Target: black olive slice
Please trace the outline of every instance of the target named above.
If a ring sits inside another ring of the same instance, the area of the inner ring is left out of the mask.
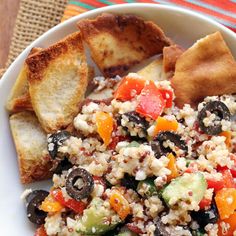
[[[156,228],[154,232],[154,236],[170,236],[170,235],[166,230],[166,226],[162,223],[160,219],[158,219],[156,223]]]
[[[64,158],[64,159],[60,161],[53,171],[53,173],[57,174],[61,174],[63,170],[64,171],[67,170],[73,167],[72,163],[67,159],[69,158]]]
[[[217,222],[219,218],[218,210],[217,209],[215,202],[213,202],[210,208],[206,210],[202,209],[203,210],[195,211],[191,212],[191,216],[193,220],[197,221],[200,226],[200,227],[204,228],[207,224],[211,223],[213,224]]]
[[[49,194],[49,192],[42,190],[35,190],[26,197],[26,201],[28,202],[27,207],[27,216],[28,218],[31,222],[36,224],[39,225],[43,224],[47,215],[47,213],[39,209],[39,207],[44,200]]]
[[[132,112],[128,112],[123,114],[121,118],[120,124],[130,135],[131,136],[140,136],[140,138],[142,138],[146,136],[147,134],[148,123],[145,118],[140,116],[137,112],[133,111]],[[127,123],[121,122],[125,120],[129,120],[128,121]],[[137,133],[133,132],[136,130],[137,130]]]
[[[67,131],[59,131],[59,132],[51,134],[48,138],[48,151],[52,159],[55,159],[58,153],[58,148],[62,145],[64,141],[70,137],[72,135]]]
[[[223,102],[219,101],[211,101],[207,103],[206,103],[204,107],[202,109],[198,114],[198,119],[199,125],[200,127],[203,132],[209,135],[216,135],[222,132],[222,126],[220,121],[223,119],[226,120],[230,120],[230,112],[228,108]],[[205,125],[203,121],[208,115],[208,113],[214,113],[217,117],[219,120],[218,119],[218,124],[214,124],[214,120],[212,125],[206,126]]]
[[[151,142],[151,147],[154,153],[155,153],[155,157],[158,158],[160,158],[162,156],[166,154],[167,153],[162,150],[160,142],[157,140],[155,140]],[[171,153],[171,150],[170,151]]]
[[[94,181],[91,174],[87,171],[85,169],[79,168],[75,168],[77,169],[72,170],[67,177],[66,182],[66,190],[69,196],[73,198],[78,201],[85,198],[89,196],[92,191],[94,187]]]
[[[138,185],[138,181],[134,179],[136,178],[126,173],[125,174],[124,176],[121,180],[121,186],[123,186],[127,188],[127,189],[131,189],[136,190]]]
[[[180,149],[184,151],[186,153],[188,152],[188,148],[184,140],[181,139],[181,136],[175,133],[168,131],[163,131],[165,132],[160,132],[153,140],[151,143],[152,150],[154,151],[156,157],[159,158],[163,155],[173,152],[174,151],[169,148],[167,148],[163,146],[163,142],[167,141],[168,140],[173,143]]]

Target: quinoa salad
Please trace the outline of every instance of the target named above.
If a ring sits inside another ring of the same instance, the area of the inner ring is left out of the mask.
[[[175,96],[169,80],[157,81],[147,80],[135,73],[131,73],[122,79],[115,91],[112,99],[102,100],[85,99],[81,106],[80,113],[75,117],[72,131],[64,130],[48,135],[48,151],[52,158],[59,163],[58,174],[53,174],[53,185],[49,192],[41,190],[27,191],[26,196],[30,200],[27,210],[29,219],[33,222],[39,224],[44,224],[46,235],[117,235],[121,236],[132,235],[154,236],[181,235],[235,235],[236,231],[227,233],[236,220],[235,210],[236,206],[235,198],[236,192],[234,178],[236,174],[236,157],[235,153],[236,135],[236,126],[231,116],[236,113],[236,96],[228,95],[207,97],[194,109],[186,103],[181,110],[173,102]],[[39,206],[40,214],[36,216],[35,205]],[[104,82],[104,79],[95,78],[95,80]]]
[[[11,130],[17,153],[21,183],[26,184],[46,179],[52,178],[52,182],[48,190],[27,188],[21,197],[25,204],[27,219],[37,227],[35,236],[214,236],[236,236],[236,66],[236,62],[220,32],[215,32],[200,39],[186,50],[168,38],[154,22],[145,20],[135,15],[123,15],[104,13],[93,19],[84,19],[77,23],[79,30],[71,34],[47,48],[34,48],[28,56],[12,90],[7,106]],[[95,77],[95,70],[87,61],[84,44],[88,45],[88,52],[102,75]],[[139,71],[135,66],[143,67]]]

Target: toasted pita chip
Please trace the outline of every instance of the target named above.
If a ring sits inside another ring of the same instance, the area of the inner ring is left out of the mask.
[[[175,102],[180,107],[187,103],[195,106],[207,96],[210,96],[236,93],[236,63],[222,36],[218,31],[216,33],[209,35],[204,38],[199,40],[191,47],[180,56],[176,63],[176,68],[174,76],[171,82],[172,86],[174,89],[176,97]]]
[[[49,156],[47,152],[47,139],[46,134],[41,127],[35,115],[31,112],[22,112],[15,114],[10,117],[10,125],[18,156],[18,160],[20,173],[20,178],[22,183],[24,184],[44,179],[49,178],[52,174],[50,170],[52,166]]]
[[[29,73],[28,72],[29,89],[32,105],[37,117],[38,117],[39,121],[46,132],[53,132],[63,128],[70,124],[75,116],[78,112],[78,106],[85,93],[88,81],[88,68],[83,45],[80,33],[76,32],[68,36],[64,39],[49,47],[29,57],[26,61]]]
[[[176,61],[184,51],[184,49],[178,45],[174,44],[176,45],[172,45],[163,48],[163,69],[166,74],[167,74],[169,78],[172,77],[175,70]]]
[[[153,61],[145,67],[138,71],[137,73],[145,79],[150,80],[155,80],[153,81],[160,80],[164,80],[166,79],[166,75],[163,70],[163,60],[162,58],[158,58]]]
[[[83,37],[90,49],[92,58],[98,66],[105,77],[113,77],[117,75],[121,76],[133,66],[145,59],[162,52],[163,47],[171,44],[170,40],[165,35],[161,29],[157,25],[150,21],[145,21],[141,18],[133,15],[114,15],[109,13],[105,13],[94,19],[86,19],[78,22],[78,26],[82,33]]]
[[[27,79],[27,66],[25,62],[20,72],[12,89],[6,105],[7,110],[11,113],[28,110],[30,111],[34,110],[33,109],[30,98],[29,91],[29,87]],[[40,48],[32,48],[29,55],[33,55],[33,54],[38,52],[42,49]]]

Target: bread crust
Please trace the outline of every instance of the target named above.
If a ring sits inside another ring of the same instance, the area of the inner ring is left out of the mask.
[[[189,104],[194,107],[207,96],[213,96],[227,94],[232,94],[236,93],[236,63],[220,32],[216,32],[205,37],[197,41],[193,46],[188,49],[177,59],[174,76],[171,81],[176,97],[175,101],[177,106],[181,107],[185,104]]]
[[[171,40],[167,38],[162,30],[157,25],[150,21],[145,21],[141,18],[133,15],[116,15],[108,13],[105,13],[92,20],[86,19],[78,22],[78,27],[80,30],[84,39],[90,48],[92,58],[106,77],[113,77],[116,75],[124,75],[126,71],[143,60],[157,54],[163,53],[162,52],[163,47],[171,44]]]
[[[33,108],[44,130],[49,133],[54,132],[65,127],[71,123],[78,110],[78,105],[85,93],[88,81],[88,68],[85,55],[81,36],[79,32],[75,32],[64,39],[45,49],[27,58],[26,63],[28,67],[28,72],[29,90]]]
[[[163,48],[163,68],[164,72],[168,74],[168,77],[172,77],[175,70],[176,61],[177,61],[180,56],[181,56],[184,51],[184,49],[179,45],[174,44]]]
[[[27,110],[29,111],[33,111],[33,109],[29,93],[29,87],[27,77],[27,68],[28,70],[26,63],[24,63],[14,85],[13,86],[6,105],[7,110],[11,113],[13,113]],[[40,51],[42,49],[40,48],[32,48],[29,54],[29,56]]]
[[[52,161],[47,151],[47,138],[46,134],[41,127],[34,113],[26,111],[13,114],[10,118],[10,126],[16,149],[18,157],[18,161],[20,174],[20,179],[23,184],[31,183],[32,182],[41,180],[46,179],[52,176],[51,167],[52,169]]]

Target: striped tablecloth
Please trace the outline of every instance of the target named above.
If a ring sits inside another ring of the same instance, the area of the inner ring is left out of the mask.
[[[89,10],[110,5],[128,3],[153,3],[169,5],[175,6],[179,6],[185,8],[190,9],[194,11],[199,12],[207,16],[212,18],[227,27],[236,32],[236,0],[135,0],[99,0],[101,1],[95,0],[70,0],[65,10],[64,15],[62,21],[63,21],[71,17],[79,14]]]

